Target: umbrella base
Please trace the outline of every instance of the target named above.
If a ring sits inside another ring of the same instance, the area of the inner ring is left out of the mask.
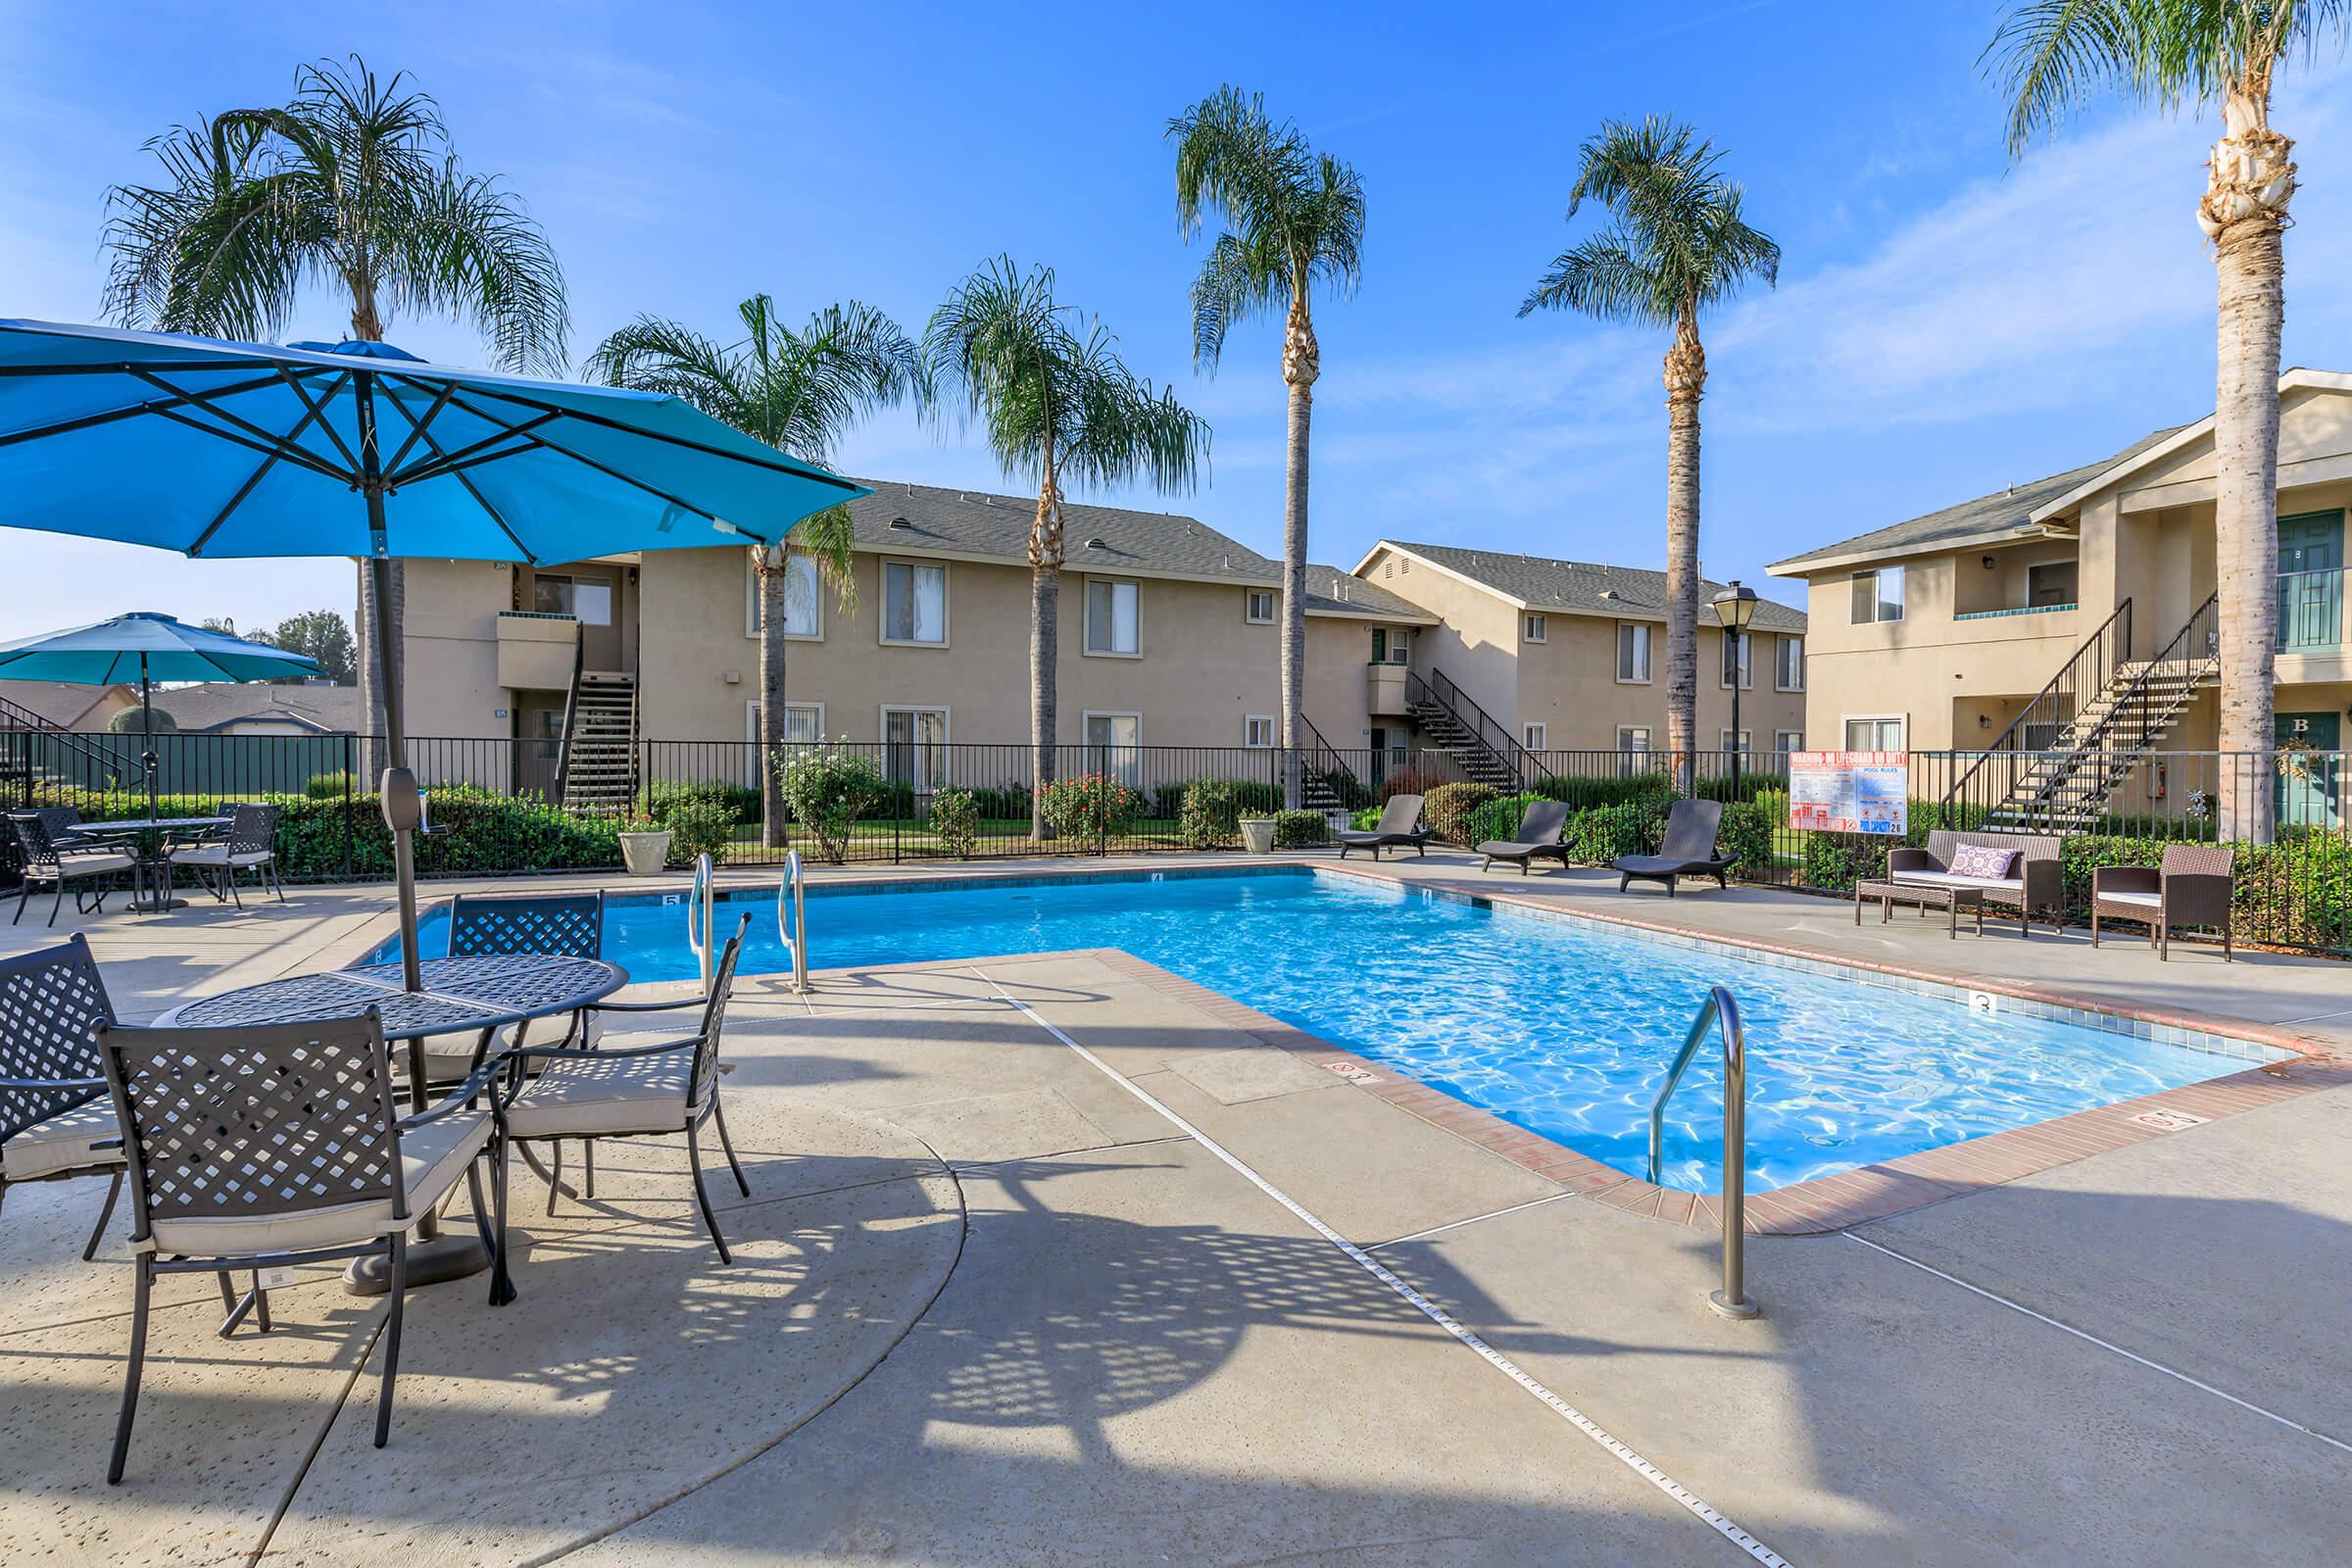
[[[407,1249],[407,1284],[410,1290],[470,1277],[491,1267],[490,1251],[477,1235],[450,1233],[414,1243]],[[386,1295],[389,1287],[390,1260],[382,1255],[354,1259],[343,1276],[346,1294],[365,1298]]]

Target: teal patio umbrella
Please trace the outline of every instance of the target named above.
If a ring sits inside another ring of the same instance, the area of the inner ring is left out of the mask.
[[[0,524],[149,545],[202,558],[351,556],[369,562],[378,617],[389,615],[388,560],[407,557],[533,563],[725,543],[779,543],[801,518],[870,492],[818,466],[788,458],[667,395],[492,374],[427,364],[385,343],[266,345],[0,318]],[[383,812],[393,833],[407,985],[418,989],[412,833],[419,818],[415,777],[407,767],[400,682],[387,680]],[[389,625],[378,620],[378,646],[389,646]]]
[[[157,814],[158,760],[154,748],[152,682],[270,680],[319,669],[311,658],[200,626],[190,626],[167,614],[138,611],[89,625],[0,644],[0,677],[43,680],[91,685],[126,683],[135,676],[141,692],[143,747],[141,756],[151,819]]]

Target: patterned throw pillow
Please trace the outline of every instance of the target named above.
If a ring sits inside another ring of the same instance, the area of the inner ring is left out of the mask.
[[[2002,880],[2008,879],[2020,852],[1985,846],[1964,846],[1955,850],[1949,869],[1951,874],[1964,877]]]

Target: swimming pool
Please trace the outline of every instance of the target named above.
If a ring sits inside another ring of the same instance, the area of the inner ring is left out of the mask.
[[[2243,1069],[2247,1060],[2010,1011],[1978,1016],[1957,1001],[1764,961],[1724,947],[1692,946],[1304,866],[1211,873],[1001,879],[921,886],[811,886],[808,896],[812,969],[1095,948],[1119,948],[1633,1175],[1645,1173],[1648,1105],[1709,984],[1728,985],[1742,1008],[1749,1055],[1749,1188],[1763,1191]],[[621,895],[609,902],[605,952],[640,981],[695,978],[679,897]],[[1664,1184],[1710,1192],[1719,1184],[1721,1076],[1710,1046],[1693,1062],[1665,1123]],[[721,898],[720,931],[753,914],[745,973],[787,969],[768,895]],[[446,912],[433,911],[419,929],[426,954],[446,951]]]

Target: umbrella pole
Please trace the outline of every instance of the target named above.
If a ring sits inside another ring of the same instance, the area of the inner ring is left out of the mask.
[[[381,671],[386,726],[386,769],[378,784],[382,810],[393,837],[404,986],[410,992],[421,991],[415,878],[414,832],[422,817],[417,786],[407,764],[402,673],[393,663],[394,624],[382,473],[374,403],[374,376],[366,372],[356,372],[354,390],[362,472],[360,476],[373,547],[368,562],[374,605],[376,653]]]
[[[151,683],[149,673],[149,656],[143,652],[140,656],[142,709],[143,712],[143,748],[141,761],[146,776],[148,814],[151,821],[158,816],[158,759],[155,749]]]

